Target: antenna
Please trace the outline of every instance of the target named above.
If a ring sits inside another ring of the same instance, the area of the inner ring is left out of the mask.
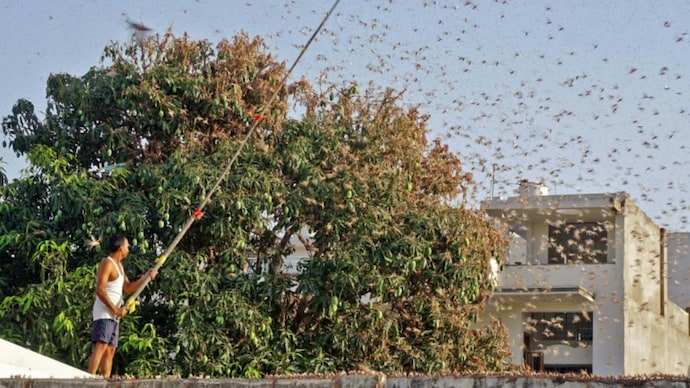
[[[494,196],[494,192],[495,178],[495,173],[497,166],[497,164],[493,162],[492,167],[491,182],[490,187],[490,191],[491,197],[493,200]]]

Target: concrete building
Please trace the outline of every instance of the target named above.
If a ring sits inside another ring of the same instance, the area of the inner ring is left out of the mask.
[[[532,187],[524,182],[521,190],[514,197],[489,199],[482,204],[486,212],[512,236],[509,254],[497,276],[495,294],[490,298],[484,318],[494,317],[500,320],[508,330],[513,364],[526,364],[536,369],[561,372],[587,371],[596,375],[638,375],[659,373],[690,376],[690,321],[685,306],[690,306],[687,244],[690,239],[687,234],[670,234],[658,226],[624,193],[572,195],[551,195],[542,187]]]

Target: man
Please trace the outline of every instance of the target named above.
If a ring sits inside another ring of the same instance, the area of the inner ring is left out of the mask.
[[[123,293],[130,294],[136,291],[141,284],[149,277],[154,280],[158,272],[154,269],[149,269],[147,273],[134,282],[130,282],[122,265],[122,260],[126,258],[129,252],[129,243],[127,237],[117,235],[111,237],[108,243],[109,255],[101,261],[98,268],[96,288],[95,292],[96,296],[93,307],[93,320],[92,341],[94,345],[92,354],[89,360],[88,372],[95,375],[100,366],[100,373],[106,378],[110,377],[115,351],[118,345],[119,325],[119,319],[125,316],[127,312],[127,308],[123,306]]]

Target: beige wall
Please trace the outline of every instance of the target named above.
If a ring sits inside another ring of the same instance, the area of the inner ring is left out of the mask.
[[[633,204],[629,203],[625,205],[625,264],[624,271],[625,301],[624,305],[625,317],[625,374],[644,374],[659,373],[688,375],[690,371],[690,329],[688,325],[688,314],[668,299],[668,262],[667,255],[668,249],[661,246],[661,230],[642,211]]]
[[[685,308],[690,308],[690,233],[668,233],[668,290],[669,298],[680,307]]]

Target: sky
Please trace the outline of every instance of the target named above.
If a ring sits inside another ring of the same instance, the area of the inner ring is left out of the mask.
[[[672,231],[690,232],[687,196],[689,191],[690,141],[687,125],[690,112],[690,41],[686,19],[690,12],[690,2],[682,0],[605,0],[553,1],[536,0],[502,1],[342,0],[293,72],[291,82],[304,78],[312,82],[353,82],[405,90],[403,103],[417,106],[428,116],[429,139],[440,137],[459,156],[465,170],[473,174],[476,185],[473,195],[479,200],[513,194],[520,179],[544,183],[552,194],[627,192],[635,203],[658,224]],[[321,0],[271,1],[198,0],[194,1],[158,0],[140,1],[68,0],[60,2],[5,0],[0,4],[0,70],[0,116],[6,116],[19,97],[32,101],[40,113],[45,109],[45,84],[49,73],[85,74],[90,67],[99,65],[103,48],[112,41],[129,42],[132,36],[126,20],[141,22],[160,35],[170,29],[177,37],[186,32],[191,38],[218,42],[242,31],[264,39],[273,56],[290,66],[334,2]],[[10,178],[17,178],[26,164],[9,150],[0,148],[3,166]]]

